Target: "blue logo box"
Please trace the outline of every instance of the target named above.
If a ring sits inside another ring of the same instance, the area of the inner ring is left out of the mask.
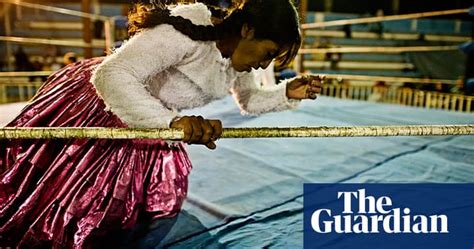
[[[444,249],[448,248],[459,249],[463,248],[474,249],[474,184],[304,184],[304,248],[322,248],[327,249],[336,248],[405,249]]]

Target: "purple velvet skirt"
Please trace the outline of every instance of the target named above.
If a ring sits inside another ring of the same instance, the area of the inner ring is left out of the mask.
[[[15,246],[27,248],[38,247],[73,247],[80,248],[93,246],[94,240],[113,230],[132,228],[139,218],[149,219],[173,216],[179,211],[187,192],[187,177],[192,167],[183,144],[168,144],[161,140],[141,140],[69,139],[57,140],[35,139],[33,140],[0,140],[0,247]],[[102,62],[103,57],[82,61],[64,68],[51,76],[33,99],[12,122],[6,125],[12,127],[128,127],[117,116],[105,109],[105,105],[90,82],[91,75],[96,66]]]

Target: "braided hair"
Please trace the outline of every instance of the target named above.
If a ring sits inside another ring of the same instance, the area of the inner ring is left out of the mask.
[[[141,4],[136,4],[129,14],[129,35],[133,35],[147,28],[151,28],[163,24],[168,24],[173,26],[177,30],[193,40],[204,41],[216,41],[236,37],[240,37],[241,28],[245,24],[255,29],[255,39],[268,39],[278,44],[281,49],[280,53],[276,58],[277,66],[284,66],[290,63],[296,55],[301,43],[301,35],[299,29],[298,15],[296,9],[291,0],[247,0],[243,4],[226,15],[221,10],[219,13],[225,16],[221,22],[215,25],[198,25],[194,24],[188,19],[178,16],[172,16],[166,4],[160,2],[149,5]],[[210,11],[216,13],[217,9],[210,8]]]

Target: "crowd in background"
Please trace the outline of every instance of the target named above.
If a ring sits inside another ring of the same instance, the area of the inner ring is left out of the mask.
[[[41,56],[31,57],[25,52],[22,46],[18,46],[14,53],[14,70],[18,72],[31,71],[56,71],[63,67],[78,61],[76,53],[72,52],[68,52],[61,54],[60,50],[55,46],[49,46],[46,48]],[[42,81],[47,80],[45,76],[40,77]],[[34,81],[36,77],[30,77],[30,81]]]
[[[37,56],[29,56],[21,45],[17,45],[14,54],[14,71],[56,71],[69,64],[76,62],[79,58],[74,52],[66,51],[55,46],[46,46],[41,55]],[[470,95],[474,94],[474,83],[472,79],[466,79],[463,74],[457,80],[455,85],[449,85],[440,83],[436,84],[427,84],[405,83],[401,87],[419,90],[435,91],[449,93],[461,93]],[[208,5],[224,9],[234,8],[240,4],[243,0],[168,0],[169,3],[186,2],[202,2]],[[329,69],[334,71],[339,70],[338,66],[343,57],[343,53],[328,53],[313,55],[312,59],[316,61],[326,61]],[[275,72],[276,81],[296,75],[296,72],[288,68],[272,68]],[[103,22],[97,21],[93,23],[93,36],[96,40],[104,38]],[[331,48],[337,46],[331,43],[331,39],[322,37],[316,40],[312,47],[317,48]],[[378,34],[381,38],[385,30],[382,22],[369,24],[369,31]],[[115,33],[118,35],[117,47],[121,45],[121,41],[127,38],[126,28],[118,28]],[[344,32],[344,37],[348,39],[353,39],[353,31],[350,25],[343,25],[340,30]],[[0,58],[0,71],[7,71],[7,64],[4,58]],[[380,81],[375,83],[375,88],[380,88],[385,86],[385,82]],[[382,9],[376,11],[373,15],[383,17],[384,13]],[[349,81],[346,80],[342,81],[332,81],[336,84],[342,84],[349,85]],[[40,78],[43,82],[47,77],[30,77],[30,82]],[[426,75],[421,77],[429,79],[432,76]],[[0,27],[0,32],[3,32],[3,27]]]

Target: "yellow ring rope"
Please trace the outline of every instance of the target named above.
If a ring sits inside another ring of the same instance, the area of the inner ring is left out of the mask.
[[[474,125],[411,125],[407,126],[342,126],[328,127],[324,126],[318,127],[289,127],[279,128],[275,127],[249,128],[227,128],[223,129],[222,138],[259,138],[282,137],[364,137],[395,136],[436,136],[459,135],[474,135]],[[106,139],[150,139],[181,140],[184,135],[183,131],[178,129],[150,129],[116,128],[103,128],[89,127],[85,128],[73,127],[64,128],[60,127],[43,127],[27,128],[5,127],[0,129],[0,139],[62,139],[83,138]]]

